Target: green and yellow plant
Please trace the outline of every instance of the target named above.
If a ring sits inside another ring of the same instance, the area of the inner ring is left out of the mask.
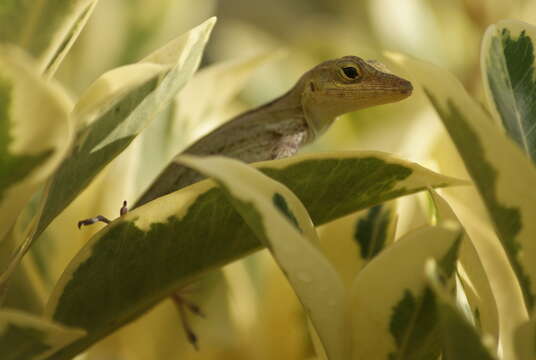
[[[175,155],[220,121],[215,114],[240,88],[254,68],[272,58],[270,53],[210,66],[196,73],[216,18],[211,18],[137,62],[110,70],[95,80],[76,101],[53,76],[90,16],[97,1],[79,0],[60,10],[51,2],[43,2],[39,8],[12,1],[0,6],[0,26],[0,110],[0,298],[0,354],[2,360],[72,359],[191,283],[201,280],[206,296],[221,301],[215,294],[223,294],[221,267],[265,247],[270,251],[303,306],[317,359],[485,359],[528,360],[536,357],[536,331],[533,310],[536,293],[536,222],[536,198],[530,186],[535,183],[536,107],[533,40],[536,27],[516,21],[504,21],[490,27],[483,40],[481,65],[487,106],[474,101],[455,77],[436,66],[398,54],[390,54],[422,89],[439,115],[456,148],[436,158],[440,170],[451,158],[460,159],[466,167],[454,175],[467,181],[435,173],[415,163],[376,151],[309,152],[286,159],[248,165],[218,156],[201,158],[183,155],[180,161],[210,178],[153,201],[122,216],[96,233],[71,259],[58,280],[51,276],[53,250],[45,245],[55,236],[68,243],[52,222],[87,194],[83,191],[101,181],[100,192],[112,181],[123,183],[125,190],[117,196],[110,190],[109,201],[119,204],[123,197],[136,198]],[[398,236],[396,198],[419,192],[428,193],[428,224]],[[203,320],[218,328],[217,318]]]

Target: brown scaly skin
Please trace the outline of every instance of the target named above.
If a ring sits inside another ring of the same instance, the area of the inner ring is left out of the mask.
[[[339,115],[372,106],[395,102],[408,97],[412,91],[411,83],[387,71],[381,63],[352,56],[347,56],[340,58],[326,61],[316,66],[304,74],[290,91],[278,98],[266,104],[237,116],[202,138],[186,149],[183,153],[204,156],[218,154],[241,160],[248,163],[289,157],[296,153],[301,146],[312,141],[318,136],[325,132]],[[175,162],[171,162],[136,203],[135,207],[184,187],[200,180],[203,177],[194,171]]]

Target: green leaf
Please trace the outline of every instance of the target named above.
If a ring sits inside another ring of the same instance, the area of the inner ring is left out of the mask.
[[[0,241],[11,227],[20,212],[38,188],[57,167],[65,155],[72,139],[72,127],[68,118],[71,104],[64,91],[57,84],[42,81],[34,63],[15,47],[0,47]],[[5,264],[0,264],[1,271]]]
[[[55,1],[39,0],[35,1],[1,1],[0,6],[0,42],[6,42],[14,44],[24,49],[38,60],[39,72],[51,75],[79,34],[96,4],[98,0],[76,0],[59,2]]]
[[[414,359],[436,359],[440,353],[438,324],[434,297],[426,282],[424,266],[428,258],[432,258],[444,264],[445,268],[452,268],[456,261],[456,255],[459,244],[460,232],[458,227],[428,226],[408,233],[374,258],[361,271],[357,276],[352,287],[351,300],[353,335],[353,359],[387,359],[391,360]]]
[[[369,260],[376,256],[386,245],[389,229],[393,216],[392,209],[386,208],[382,205],[376,205],[369,210],[367,216],[357,222],[357,224],[354,235],[355,240],[359,243],[361,258]]]
[[[528,311],[533,308],[536,289],[536,261],[536,242],[532,240],[536,234],[536,222],[531,220],[536,216],[536,194],[533,190],[533,186],[536,182],[536,170],[532,163],[501,129],[495,126],[477,103],[471,99],[459,81],[449,73],[430,64],[406,58],[400,60],[412,73],[423,87],[426,93],[439,115],[457,148],[483,200],[523,291],[524,300]]]
[[[62,164],[53,178],[36,232],[36,238],[50,223],[94,178],[111,160],[121,153],[151,120],[168,105],[197,69],[208,38],[216,18],[212,18],[176,39],[147,57],[141,63],[116,69],[104,75],[93,84],[79,102],[75,114],[81,118],[89,118],[90,124],[78,132],[76,141],[70,155]]]
[[[2,360],[28,360],[41,359],[53,353],[59,349],[71,343],[84,335],[84,331],[77,329],[68,328],[51,322],[47,320],[14,310],[6,310],[4,309],[0,311],[0,348],[2,351]]]
[[[262,248],[255,235],[227,201],[223,193],[210,181],[203,181],[139,207],[106,227],[87,243],[67,268],[50,298],[47,311],[56,320],[69,325],[81,327],[88,330],[88,335],[59,355],[58,359],[68,358],[144,312],[153,305],[200,274],[228,263]],[[460,184],[457,180],[436,174],[416,164],[396,159],[379,152],[345,152],[298,156],[281,160],[259,163],[254,166],[274,179],[283,183],[294,192],[306,207],[314,223],[318,225],[393,198],[431,187]]]
[[[437,313],[435,307],[435,299],[429,288],[425,287],[421,294],[416,296],[408,290],[404,291],[403,298],[394,306],[390,324],[390,331],[395,340],[397,349],[389,354],[389,360],[402,359],[434,359],[438,357],[440,350],[438,344]]]
[[[485,345],[480,335],[475,327],[471,325],[454,304],[447,288],[442,284],[440,279],[441,275],[437,270],[436,264],[431,260],[427,265],[426,272],[433,291],[432,295],[435,299],[436,309],[440,332],[440,337],[443,350],[443,359],[448,360],[471,360],[475,359],[484,360],[492,360],[497,358],[492,353]]]
[[[483,77],[489,104],[500,119],[507,132],[533,161],[536,161],[536,99],[535,95],[536,85],[534,70],[535,63],[533,39],[536,35],[536,28],[531,25],[518,21],[506,20],[490,26],[487,30],[482,45],[482,67]]]
[[[345,289],[334,268],[315,245],[318,241],[316,232],[305,208],[299,200],[288,188],[264,175],[260,172],[238,161],[222,157],[197,158],[185,155],[180,158],[181,162],[215,179],[230,200],[234,207],[258,238],[271,252],[289,281],[305,309],[329,359],[347,359],[349,355],[346,320]]]

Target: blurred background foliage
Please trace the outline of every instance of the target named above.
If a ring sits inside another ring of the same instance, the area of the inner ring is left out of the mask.
[[[486,26],[501,19],[512,18],[530,23],[536,21],[536,2],[527,0],[502,1],[498,0],[455,0],[446,2],[437,0],[332,0],[258,1],[228,0],[224,1],[204,0],[194,2],[165,0],[148,1],[140,0],[125,1],[115,0],[100,3],[74,47],[68,55],[57,76],[76,96],[99,75],[108,69],[140,59],[150,51],[212,15],[219,16],[218,24],[204,57],[204,65],[281,48],[286,49],[286,55],[259,70],[229,110],[231,114],[266,101],[286,91],[305,70],[326,59],[350,54],[386,61],[381,54],[386,50],[403,52],[447,68],[455,74],[472,94],[480,98],[481,88],[479,61],[480,42]],[[338,122],[329,133],[316,146],[320,147],[393,151],[403,149],[405,137],[397,135],[419,118],[422,109],[413,98],[402,105],[389,105],[352,114]],[[383,132],[387,129],[394,135],[388,136]],[[383,133],[381,137],[376,136],[376,132]],[[374,120],[379,117],[383,118],[380,122]],[[392,66],[392,71],[401,72]],[[361,134],[357,142],[356,134]]]
[[[283,49],[284,54],[260,67],[237,97],[215,115],[223,119],[269,100],[287,90],[304,71],[324,60],[350,54],[383,61],[397,74],[405,73],[383,58],[384,51],[398,51],[433,62],[452,71],[476,99],[483,99],[479,61],[480,43],[486,27],[500,19],[511,18],[536,24],[536,1],[524,0],[292,0],[249,1],[245,0],[109,0],[99,2],[86,27],[61,66],[56,76],[76,98],[99,75],[112,68],[138,60],[154,49],[213,15],[219,18],[204,57],[202,68],[222,61]],[[307,333],[307,322],[299,304],[286,280],[271,258],[263,251],[207,277],[188,290],[187,297],[200,305],[207,317],[203,319],[191,317],[192,325],[199,337],[200,351],[195,351],[185,338],[174,303],[167,299],[144,316],[101,342],[79,358],[97,360],[120,359],[306,359],[314,357],[312,344]],[[303,151],[315,151],[351,149],[387,151],[422,164],[443,174],[458,176],[463,166],[458,159],[452,160],[453,148],[437,116],[417,88],[413,97],[399,104],[387,105],[347,115],[337,121],[326,135]],[[79,231],[76,227],[77,220],[99,213],[115,218],[122,200],[129,197],[125,179],[137,175],[128,169],[128,150],[112,162],[83,194],[57,219],[25,260],[26,276],[31,277],[32,289],[15,289],[19,294],[11,305],[38,312],[50,289],[75,253],[98,229],[99,225]],[[426,222],[427,205],[424,196],[398,200],[398,235]],[[21,298],[38,300],[21,302]]]

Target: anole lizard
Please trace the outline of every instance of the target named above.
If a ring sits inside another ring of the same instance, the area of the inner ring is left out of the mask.
[[[381,63],[352,56],[347,56],[321,63],[304,74],[292,89],[285,94],[266,104],[237,116],[202,138],[186,149],[183,153],[198,155],[224,155],[241,160],[247,163],[289,157],[296,153],[301,146],[312,141],[327,130],[339,115],[371,106],[395,102],[410,96],[413,87],[410,82],[388,72]],[[133,207],[137,207],[154,199],[180,189],[201,179],[201,175],[190,169],[172,161],[163,171]],[[184,312],[184,306],[188,306],[193,312],[200,314],[199,309],[186,301],[176,292],[172,297],[179,308],[182,324],[190,342],[197,348],[197,338],[187,321]],[[109,223],[108,219],[101,216],[78,222],[78,227],[101,221]],[[120,211],[121,216],[127,212],[126,201]]]
[[[289,157],[296,153],[302,145],[309,143],[326,131],[339,115],[369,107],[398,101],[410,96],[413,88],[410,82],[391,73],[380,62],[373,60],[366,60],[353,56],[346,56],[341,58],[325,61],[306,72],[288,92],[272,101],[239,115],[200,139],[182,153],[203,156],[218,154],[238,159],[248,163]],[[173,160],[161,173],[147,190],[133,206],[136,207],[201,180],[203,176]],[[110,223],[108,219],[101,215],[78,222],[78,226],[89,225],[99,221]],[[120,211],[121,216],[127,212],[126,201]]]
[[[339,115],[372,106],[399,101],[409,96],[413,90],[410,82],[388,72],[382,64],[373,60],[366,60],[353,56],[346,56],[341,58],[326,61],[316,66],[307,72],[299,79],[294,87],[285,94],[266,104],[237,116],[197,141],[182,153],[200,155],[223,155],[241,160],[248,163],[289,157],[296,153],[301,146],[310,142],[326,131]],[[203,179],[198,173],[173,161],[162,172],[134,206],[138,206]]]

